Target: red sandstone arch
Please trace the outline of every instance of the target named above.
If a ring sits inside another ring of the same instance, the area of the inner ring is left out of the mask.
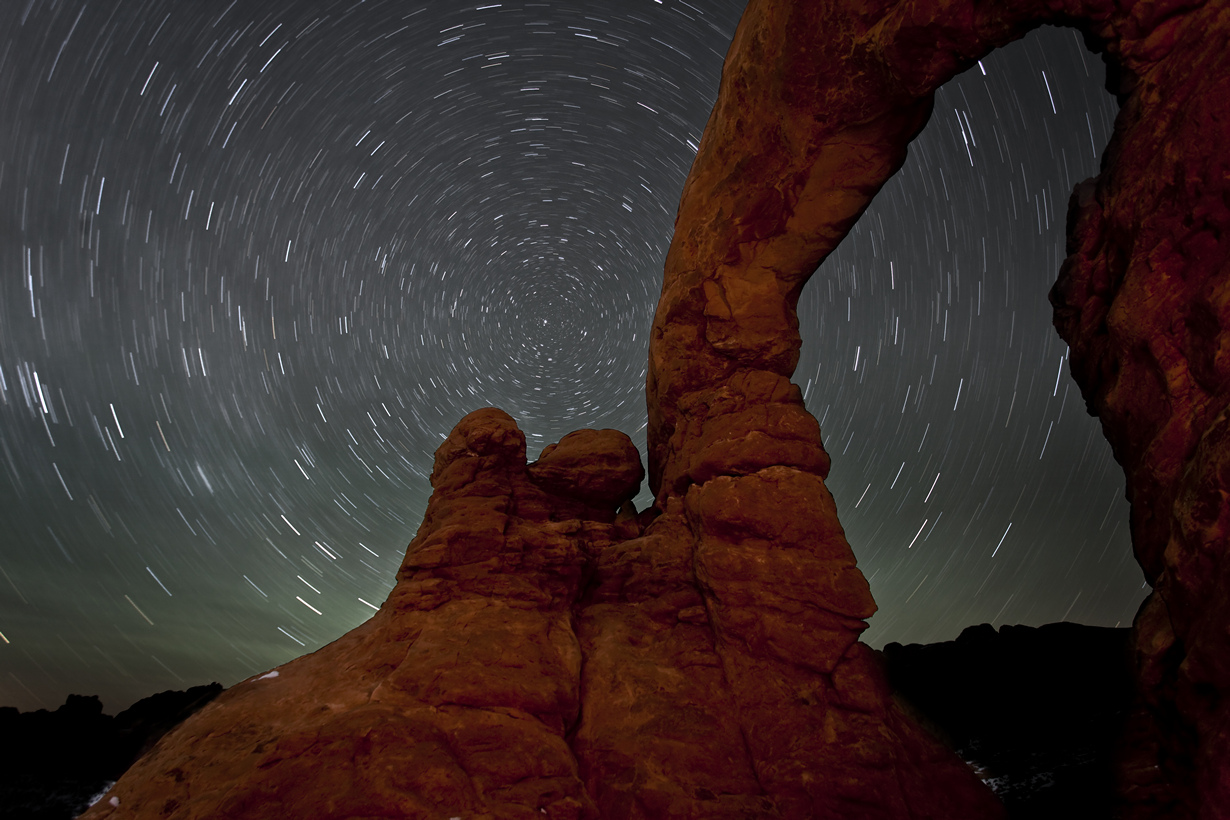
[[[1136,620],[1138,700],[1121,773],[1131,817],[1218,817],[1230,814],[1230,544],[1230,432],[1225,413],[1230,400],[1230,294],[1227,190],[1230,185],[1230,67],[1226,58],[1230,11],[1224,3],[1173,2],[825,3],[753,0],[743,17],[724,70],[721,92],[684,191],[651,342],[648,388],[651,485],[662,509],[682,503],[697,539],[698,572],[720,632],[738,633],[749,615],[730,605],[726,578],[704,572],[725,508],[706,503],[718,481],[749,489],[768,470],[791,469],[789,483],[824,478],[828,464],[814,422],[789,378],[797,361],[799,342],[794,308],[800,288],[903,161],[907,144],[927,121],[935,89],[974,60],[1043,23],[1074,25],[1106,57],[1123,106],[1100,177],[1077,188],[1069,218],[1069,255],[1051,295],[1059,334],[1071,345],[1072,371],[1127,475],[1134,549],[1153,591]],[[832,611],[830,600],[811,590],[796,601]]]
[[[794,309],[799,289],[890,175],[929,114],[932,90],[974,59],[1046,21],[1077,25],[1110,56],[1125,101],[1102,177],[1079,191],[1066,264],[1052,297],[1078,382],[1128,473],[1135,549],[1155,590],[1136,623],[1141,696],[1124,777],[1133,817],[1230,816],[1230,584],[1225,556],[1230,520],[1230,435],[1226,419],[1230,374],[1227,188],[1230,184],[1230,6],[1186,0],[1020,3],[753,0],[734,38],[715,109],[684,191],[650,348],[650,473],[658,512],[650,522],[619,506],[634,495],[642,473],[632,442],[615,430],[573,433],[527,466],[524,437],[507,414],[488,408],[465,417],[435,455],[432,500],[388,599],[372,619],[328,646],[226,690],[138,762],[85,818],[578,818],[952,818],[999,818],[1003,810],[963,763],[919,728],[893,698],[871,651],[856,641],[874,607],[823,482],[829,464],[816,425],[790,381],[799,345]]]

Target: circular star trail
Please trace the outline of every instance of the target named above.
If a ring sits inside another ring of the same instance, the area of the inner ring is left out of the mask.
[[[426,504],[432,451],[464,413],[489,404],[507,409],[528,433],[530,456],[576,427],[619,427],[644,446],[647,341],[679,194],[717,91],[721,64],[742,9],[738,2],[512,2],[468,5],[404,2],[220,2],[19,0],[0,11],[0,478],[0,702],[27,708],[58,705],[68,692],[99,693],[112,711],[157,690],[238,680],[322,645],[364,621],[385,597]],[[841,519],[880,606],[867,640],[939,640],[979,621],[1127,623],[1143,594],[1128,538],[1122,476],[1066,371],[1066,349],[1050,327],[1046,293],[1062,258],[1064,204],[1074,183],[1095,172],[1116,112],[1099,64],[1069,31],[1045,31],[990,57],[939,92],[932,123],[911,149],[911,158],[808,287],[800,306],[805,351],[796,378],[823,427]]]

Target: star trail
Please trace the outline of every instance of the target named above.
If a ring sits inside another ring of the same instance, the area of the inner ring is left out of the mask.
[[[217,680],[227,685],[327,643],[365,620],[385,597],[427,502],[432,452],[464,413],[491,404],[509,411],[528,434],[530,456],[576,427],[618,427],[644,447],[646,346],[679,195],[712,104],[742,3],[641,0],[488,3],[97,0],[19,0],[0,7],[0,522],[0,704],[55,708],[68,692],[98,693],[112,712],[149,693]],[[881,608],[864,638],[871,643],[948,640],[969,624],[1076,622],[1127,626],[1145,591],[1130,549],[1122,474],[1070,377],[1045,296],[1062,260],[1065,202],[1074,184],[1096,173],[1118,106],[1102,88],[1105,69],[1070,30],[1047,29],[990,56],[939,91],[932,120],[905,165],[809,285],[799,305],[804,352],[795,378],[823,429],[841,521]]]

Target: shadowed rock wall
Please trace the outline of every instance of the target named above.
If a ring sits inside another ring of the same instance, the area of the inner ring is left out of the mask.
[[[829,465],[817,425],[790,380],[800,349],[794,307],[803,284],[904,159],[907,144],[928,119],[934,89],[981,56],[1043,22],[1074,23],[1108,56],[1125,103],[1102,177],[1078,196],[1072,253],[1054,297],[1076,376],[1128,471],[1136,550],[1157,590],[1136,624],[1143,683],[1127,784],[1138,816],[1224,816],[1227,801],[1227,600],[1224,533],[1227,519],[1223,327],[1229,295],[1223,282],[1227,128],[1226,7],[1222,3],[848,2],[753,0],[734,37],[718,100],[684,191],[651,340],[648,398],[652,512],[639,516],[625,506],[642,477],[634,447],[615,431],[577,431],[527,467],[522,436],[510,417],[491,408],[466,416],[436,454],[431,503],[390,596],[372,620],[321,650],[233,688],[162,741],[86,817],[743,818],[983,818],[1003,811],[962,762],[917,727],[894,700],[871,651],[857,640],[875,607],[824,484]]]
[[[1128,818],[1230,817],[1230,418],[1230,90],[1230,4],[1189,3],[1139,3],[1118,29],[1121,109],[1100,177],[1077,186],[1068,214],[1068,257],[1051,294],[1057,331],[1071,346],[1071,370],[1126,474],[1134,553],[1153,589],[1133,624],[1139,698],[1128,727],[1121,773]]]

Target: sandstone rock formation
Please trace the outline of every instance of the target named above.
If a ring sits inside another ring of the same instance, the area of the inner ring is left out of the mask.
[[[1099,179],[1080,186],[1072,203],[1069,256],[1052,296],[1060,335],[1071,344],[1071,369],[1127,473],[1134,548],[1154,592],[1137,618],[1135,635],[1140,703],[1132,722],[1122,785],[1128,817],[1230,817],[1230,565],[1226,561],[1230,513],[1230,444],[1226,411],[1230,394],[1230,285],[1227,278],[1230,117],[1230,6],[1193,0],[821,3],[752,1],[741,23],[725,67],[721,92],[686,185],[650,344],[650,479],[660,505],[703,498],[717,475],[750,476],[788,467],[798,483],[824,474],[825,460],[800,399],[786,387],[800,348],[794,308],[800,289],[904,158],[906,145],[929,114],[934,89],[973,60],[1043,22],[1077,26],[1092,49],[1102,52],[1123,107]],[[699,556],[706,553],[707,513],[692,506]]]
[[[371,621],[310,656],[236,686],[161,742],[86,817],[199,817],[974,818],[999,816],[1001,808],[959,760],[918,728],[895,701],[871,652],[856,640],[875,608],[824,484],[829,465],[818,427],[789,378],[798,359],[796,300],[804,283],[903,160],[908,143],[928,118],[935,88],[978,58],[1045,21],[1079,26],[1092,46],[1105,52],[1125,103],[1103,175],[1077,197],[1071,257],[1053,297],[1078,380],[1128,471],[1136,550],[1156,591],[1136,624],[1142,691],[1127,782],[1137,817],[1230,815],[1230,655],[1225,531],[1230,522],[1226,444],[1225,257],[1227,106],[1227,6],[1179,0],[811,2],[807,0],[753,0],[734,37],[718,100],[684,191],[651,340],[648,391],[652,512],[639,516],[625,505],[641,476],[631,443],[615,431],[578,431],[526,467],[523,438],[510,417],[490,409],[466,417],[436,454],[431,503],[390,596]]]
[[[524,437],[507,414],[491,408],[467,415],[437,452],[432,478],[435,491],[388,600],[371,620],[321,650],[232,687],[142,758],[85,817],[200,818],[337,817],[594,818],[887,816],[995,817],[999,808],[967,767],[912,724],[892,702],[871,652],[815,612],[773,612],[777,603],[807,598],[809,576],[844,612],[827,618],[852,627],[873,605],[838,530],[818,545],[807,542],[831,503],[818,477],[799,492],[777,493],[775,470],[750,479],[760,486],[739,492],[730,479],[718,479],[696,508],[727,528],[713,532],[701,561],[683,504],[675,503],[644,530],[626,503],[637,491],[644,473],[636,449],[624,434],[609,430],[573,432],[527,467]],[[743,532],[747,503],[802,510],[795,523],[758,535]],[[757,589],[773,573],[776,590]],[[777,555],[767,539],[791,546]],[[807,656],[802,666],[779,659]]]
[[[1212,3],[1139,4],[1117,30],[1122,108],[1100,177],[1078,187],[1069,207],[1068,257],[1051,295],[1057,330],[1070,345],[1072,371],[1126,473],[1134,552],[1153,590],[1134,622],[1139,702],[1129,725],[1122,775],[1128,818],[1230,817],[1230,418],[1230,154],[1230,5]]]
[[[86,817],[200,818],[487,817],[593,817],[595,808],[567,739],[579,716],[582,654],[572,614],[592,554],[637,525],[626,517],[617,521],[617,507],[636,493],[643,474],[636,449],[623,433],[585,430],[579,435],[603,470],[573,460],[563,444],[533,468],[564,487],[559,493],[542,490],[526,467],[524,437],[507,415],[493,408],[468,415],[437,451],[432,480],[435,492],[388,601],[371,620],[321,650],[232,687],[141,759]]]

